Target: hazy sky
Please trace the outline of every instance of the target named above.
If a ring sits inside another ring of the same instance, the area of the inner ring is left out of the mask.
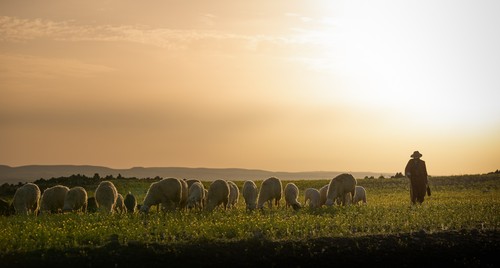
[[[500,2],[496,1],[291,1],[104,1],[42,1],[0,0],[0,164],[15,166],[34,164],[85,164],[124,168],[136,166],[236,167],[286,171],[355,171],[402,172],[412,152],[417,149],[422,153],[430,174],[441,175],[490,172],[500,168]]]

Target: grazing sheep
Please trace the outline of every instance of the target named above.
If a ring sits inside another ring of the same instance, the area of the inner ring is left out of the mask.
[[[239,189],[235,183],[231,181],[228,181],[229,187],[230,187],[229,200],[229,205],[231,208],[235,208],[237,203],[239,199]]]
[[[69,190],[66,195],[64,201],[63,212],[74,211],[81,211],[86,212],[87,208],[87,194],[86,190],[82,187],[77,186],[79,187],[74,187]]]
[[[129,192],[125,197],[124,203],[128,213],[135,213],[137,206],[137,202],[135,196]]]
[[[228,201],[229,203],[229,198],[230,188],[228,183],[224,180],[217,179],[210,186],[208,191],[207,204],[205,208],[208,211],[212,211],[218,206],[222,204],[225,211],[226,208],[227,210]]]
[[[318,208],[321,206],[320,203],[321,196],[320,195],[320,191],[314,188],[307,188],[304,193],[305,197],[304,205],[306,205],[309,200],[309,207],[312,209]]]
[[[98,210],[104,212],[109,213],[113,213],[116,203],[116,201],[118,197],[118,193],[116,188],[112,182],[108,181],[102,181],[98,186],[95,192],[95,198],[97,205]]]
[[[256,185],[253,181],[249,180],[244,182],[242,190],[242,194],[246,204],[246,209],[249,210],[253,210],[257,207],[257,202],[258,190]]]
[[[301,207],[300,203],[297,200],[297,199],[299,195],[299,190],[297,186],[293,183],[288,183],[285,187],[284,191],[285,197],[285,207],[287,208],[291,206],[294,210],[299,210]]]
[[[257,207],[260,209],[263,209],[264,203],[268,202],[269,209],[270,208],[272,208],[272,202],[274,198],[275,204],[278,208],[279,206],[279,202],[281,198],[282,194],[282,185],[281,181],[277,178],[273,177],[267,179],[262,182],[259,194],[258,199]]]
[[[92,213],[97,212],[97,203],[95,197],[89,197],[87,200],[87,211],[88,213]]]
[[[321,189],[320,187],[319,193],[320,191],[320,200],[319,205],[320,207],[324,205],[325,205],[327,199],[327,195],[328,189],[329,184],[324,185]]]
[[[8,202],[3,199],[0,199],[0,216],[9,216],[14,214],[15,212],[14,208],[12,204]]]
[[[27,183],[16,190],[13,199],[13,203],[15,210],[16,214],[28,215],[32,212],[35,216],[39,208],[39,202],[41,194],[39,187],[35,184],[31,183]]]
[[[204,188],[204,197],[202,203],[203,201],[203,207],[206,207],[208,198],[208,189]]]
[[[353,198],[352,199],[352,204],[356,205],[357,204],[361,201],[363,201],[363,204],[366,204],[367,202],[366,195],[366,191],[364,187],[360,186],[356,186],[355,189],[355,193]]]
[[[337,198],[341,199],[341,203],[344,207],[346,204],[346,194],[350,193],[353,197],[355,192],[356,180],[351,174],[341,174],[331,180],[328,189],[326,205],[328,206],[332,206],[334,202]]]
[[[123,196],[122,195],[118,193],[116,202],[115,207],[115,212],[122,214],[127,213],[127,209],[125,205]]]
[[[41,197],[40,206],[40,213],[56,213],[61,212],[64,206],[64,202],[66,195],[70,188],[61,185],[57,185],[46,189],[43,193]]]
[[[187,204],[188,195],[188,191],[189,187],[186,181],[184,180],[179,180],[181,184],[182,189],[182,193],[181,198],[180,205],[179,205],[181,210],[185,208]]]
[[[203,200],[205,196],[205,190],[203,185],[199,182],[194,182],[190,187],[189,189],[189,193],[187,201],[187,205],[188,209],[196,208],[200,210],[203,209]]]
[[[179,205],[181,201],[182,195],[182,184],[179,179],[173,178],[167,178],[151,184],[144,199],[143,203],[141,206],[140,211],[144,213],[148,213],[151,206],[161,204],[161,209],[164,211],[172,211],[176,209]]]
[[[186,180],[186,181],[188,185],[188,189],[196,182],[200,183],[201,184],[202,184],[200,180],[194,179],[190,179]]]

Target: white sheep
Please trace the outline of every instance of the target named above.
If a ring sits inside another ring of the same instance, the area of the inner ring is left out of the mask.
[[[279,207],[279,201],[281,200],[282,192],[282,185],[281,181],[277,178],[273,177],[267,179],[262,182],[261,187],[259,193],[257,206],[259,209],[263,209],[264,203],[268,201],[268,203],[269,208],[272,208],[272,202],[274,199],[276,207]]]
[[[128,213],[133,213],[136,211],[137,203],[135,196],[130,192],[125,196],[124,203]]]
[[[246,209],[249,210],[253,210],[255,209],[257,205],[257,201],[258,191],[256,184],[252,181],[248,180],[244,182],[242,189],[242,194],[246,204]]]
[[[355,193],[353,198],[352,199],[351,201],[350,196],[348,197],[352,204],[356,205],[360,202],[361,202],[362,200],[363,204],[367,204],[366,191],[364,187],[360,186],[356,186],[355,189]],[[346,194],[349,195],[351,194]]]
[[[65,186],[61,185],[57,185],[46,189],[41,196],[40,213],[57,213],[62,211],[64,206],[65,197],[69,190],[69,188]]]
[[[32,213],[36,216],[39,206],[39,202],[41,194],[39,187],[35,184],[31,183],[27,183],[16,190],[13,199],[13,205],[17,214],[28,215]]]
[[[88,196],[86,190],[82,187],[77,186],[70,189],[65,196],[63,210],[64,212],[73,211],[81,211],[86,212],[87,208],[87,200]]]
[[[239,189],[235,183],[231,181],[227,181],[229,185],[230,189],[229,198],[229,205],[231,208],[235,208],[237,203],[239,199]]]
[[[112,182],[108,181],[102,181],[98,186],[95,192],[95,198],[98,210],[103,212],[112,213],[113,213],[116,203],[116,201],[118,197],[118,192],[115,186]]]
[[[327,195],[328,189],[329,184],[324,185],[321,189],[320,187],[319,193],[320,191],[320,200],[319,205],[320,207],[324,205],[325,205],[327,199]]]
[[[151,206],[161,204],[162,211],[172,211],[176,209],[179,205],[181,201],[182,195],[182,185],[179,179],[173,178],[167,178],[151,184],[144,199],[143,203],[140,209],[140,211],[144,213],[148,213]]]
[[[300,203],[297,200],[297,199],[299,195],[299,190],[297,186],[293,183],[288,183],[285,187],[284,191],[285,199],[285,207],[287,208],[291,206],[294,210],[299,210],[301,207]]]
[[[185,208],[187,204],[188,194],[189,187],[187,181],[182,179],[183,180],[179,180],[181,184],[182,191],[181,200],[179,206],[181,210]]]
[[[304,204],[305,206],[309,201],[309,207],[312,209],[318,208],[321,206],[320,203],[321,196],[320,195],[320,191],[314,188],[306,188],[304,192],[305,199]]]
[[[229,203],[229,198],[230,188],[228,183],[224,180],[222,180],[218,179],[218,180],[213,181],[208,190],[207,204],[205,208],[208,211],[212,211],[218,206],[222,204],[225,211],[226,208],[227,210],[228,201]]]
[[[354,196],[356,183],[356,179],[350,174],[341,174],[331,180],[328,189],[326,205],[331,207],[336,199],[341,199],[341,204],[346,206],[347,202],[346,194],[351,194],[349,195]]]
[[[125,205],[123,196],[122,195],[118,193],[117,198],[115,205],[115,212],[120,213],[122,214],[127,213],[127,209]]]
[[[203,185],[199,182],[195,182],[191,184],[191,187],[189,187],[189,192],[187,201],[187,205],[188,209],[196,208],[201,210],[202,208],[203,210],[203,200],[205,197],[205,190]]]

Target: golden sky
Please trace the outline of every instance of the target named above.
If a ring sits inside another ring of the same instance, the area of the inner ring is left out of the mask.
[[[500,1],[239,1],[230,0],[198,1],[71,1],[10,1],[0,0],[0,164],[15,166],[34,164],[85,164],[124,168],[136,166],[235,167],[265,169],[275,171],[346,171],[401,172],[414,149],[422,153],[430,174],[442,175],[490,172],[500,168],[500,37],[498,33]]]

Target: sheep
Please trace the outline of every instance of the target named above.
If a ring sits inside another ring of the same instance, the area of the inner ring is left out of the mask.
[[[40,204],[40,213],[57,213],[63,210],[65,197],[70,188],[61,185],[57,185],[46,189],[43,193],[41,197]]]
[[[331,180],[328,189],[326,205],[328,206],[332,206],[334,202],[337,198],[341,198],[341,203],[344,207],[346,204],[346,194],[350,193],[353,197],[355,192],[356,180],[351,174],[341,174]]]
[[[218,179],[218,180],[213,181],[208,190],[207,204],[205,208],[208,211],[212,211],[218,206],[222,204],[225,211],[227,209],[228,201],[229,203],[229,198],[230,188],[228,183],[224,180]]]
[[[125,196],[124,203],[128,213],[134,213],[136,210],[137,206],[137,202],[135,196],[130,192]]]
[[[186,181],[188,185],[188,189],[196,182],[200,183],[201,184],[202,184],[200,180],[194,179],[187,179]]]
[[[352,199],[352,204],[356,205],[361,201],[363,201],[363,205],[367,203],[366,195],[366,191],[364,187],[360,186],[356,186],[355,189],[355,193],[353,198]],[[348,200],[351,201],[351,199]],[[347,195],[349,195],[348,193]]]
[[[258,192],[258,190],[256,185],[253,181],[249,180],[244,182],[242,190],[242,194],[246,204],[246,209],[251,211],[255,209],[256,207]]]
[[[300,203],[297,200],[297,199],[299,195],[299,190],[297,186],[293,183],[288,183],[285,187],[284,191],[285,199],[285,207],[287,208],[291,206],[294,210],[299,210],[301,207]]]
[[[320,187],[319,193],[320,191],[320,200],[319,205],[320,207],[324,205],[325,205],[327,199],[327,195],[328,189],[329,184],[324,185],[321,189]]]
[[[184,180],[179,180],[181,184],[182,188],[182,192],[180,204],[179,206],[181,210],[185,208],[187,204],[188,195],[188,191],[189,187],[186,181]]]
[[[304,205],[306,205],[309,200],[309,207],[312,209],[318,208],[321,206],[320,203],[321,196],[319,191],[317,189],[313,188],[307,188],[304,193],[305,197]]]
[[[203,210],[203,200],[205,197],[205,190],[203,185],[199,182],[194,182],[189,189],[189,193],[187,201],[187,205],[188,209],[196,208],[201,210],[202,208]]]
[[[97,212],[97,203],[95,197],[88,197],[87,200],[87,211],[88,213],[92,213]]]
[[[118,197],[118,193],[116,188],[112,182],[108,181],[102,181],[98,186],[95,192],[95,198],[97,205],[98,210],[108,213],[113,213],[116,203]]]
[[[282,185],[281,181],[277,178],[273,177],[267,179],[262,182],[261,187],[259,193],[257,206],[259,209],[263,209],[264,203],[268,202],[269,209],[270,208],[272,208],[272,202],[274,198],[275,204],[278,208],[279,206],[279,201],[281,200],[282,192]]]
[[[167,178],[151,184],[144,199],[139,212],[148,213],[151,206],[161,204],[162,211],[172,211],[176,209],[180,204],[182,196],[182,184],[179,179],[173,178]]]
[[[31,183],[27,183],[16,190],[13,199],[13,203],[15,210],[16,214],[27,215],[31,213],[35,215],[37,214],[39,207],[39,202],[41,194],[39,187],[35,184]]]
[[[203,207],[205,207],[207,203],[208,197],[208,189],[204,188],[204,197],[202,203],[203,203]]]
[[[115,207],[115,212],[120,213],[122,214],[127,213],[127,209],[125,205],[123,196],[122,195],[118,193],[116,202]]]
[[[237,203],[239,199],[239,189],[235,183],[231,181],[228,181],[229,187],[230,187],[229,200],[229,205],[231,208],[235,208]]]
[[[8,202],[3,199],[0,199],[0,216],[9,216],[14,214],[15,212],[13,205],[13,204]]]
[[[87,194],[86,190],[82,187],[77,186],[70,189],[67,193],[64,200],[63,212],[74,211],[81,211],[86,212],[87,208]]]

